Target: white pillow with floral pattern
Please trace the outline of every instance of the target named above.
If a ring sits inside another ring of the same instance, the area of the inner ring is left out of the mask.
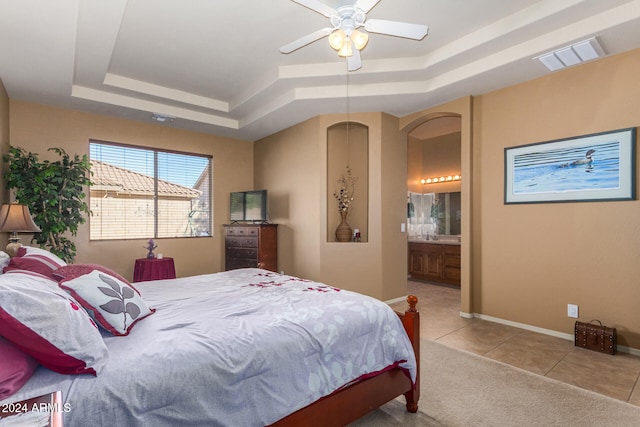
[[[138,293],[127,283],[122,281],[117,278],[99,270],[94,270],[89,273],[67,280],[60,280],[59,286],[71,294],[85,309],[94,320],[105,329],[115,335],[120,336],[128,335],[132,328],[137,322],[154,313],[155,309],[149,308]]]

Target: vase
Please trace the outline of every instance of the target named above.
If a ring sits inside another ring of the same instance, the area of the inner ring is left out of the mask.
[[[351,241],[352,237],[352,230],[348,223],[347,224],[347,219],[348,211],[340,211],[341,218],[341,222],[338,226],[335,232],[336,240],[338,242],[347,242]]]

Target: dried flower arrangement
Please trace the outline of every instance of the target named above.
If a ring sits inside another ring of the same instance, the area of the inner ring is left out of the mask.
[[[349,166],[347,166],[347,172],[341,175],[339,179],[337,180],[338,188],[333,194],[338,204],[338,208],[339,212],[348,212],[350,206],[354,200],[353,196],[356,182],[358,178],[353,176],[351,170]]]

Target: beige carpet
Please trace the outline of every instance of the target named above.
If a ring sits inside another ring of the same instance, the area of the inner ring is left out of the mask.
[[[405,411],[403,398],[392,401],[360,420],[351,424],[352,427],[403,426],[489,427],[512,426],[522,427],[537,426],[587,427],[592,426],[613,426],[617,427],[640,426],[640,407],[636,406],[569,385],[473,354],[444,346],[433,341],[422,339],[421,344],[422,373],[419,412],[413,415]]]

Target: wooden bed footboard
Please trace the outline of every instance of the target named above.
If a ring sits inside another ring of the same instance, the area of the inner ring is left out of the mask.
[[[343,426],[358,419],[380,406],[401,395],[405,396],[407,411],[415,413],[418,409],[418,402],[420,394],[420,318],[416,306],[418,301],[417,297],[410,295],[407,299],[409,307],[404,313],[397,312],[412,344],[415,353],[417,365],[417,375],[415,388],[405,373],[399,367],[352,384],[295,412],[273,424],[278,427],[319,426],[317,427]]]

